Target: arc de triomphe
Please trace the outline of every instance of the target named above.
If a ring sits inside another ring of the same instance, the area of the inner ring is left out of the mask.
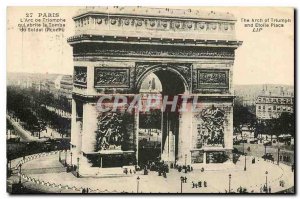
[[[79,11],[73,19],[75,23],[75,35],[69,38],[68,42],[73,48],[74,72],[74,81],[72,107],[72,122],[71,149],[74,160],[78,160],[80,175],[94,175],[102,171],[101,168],[130,166],[137,164],[138,158],[138,146],[139,114],[137,110],[134,114],[104,112],[99,112],[97,108],[97,102],[100,96],[106,95],[131,97],[138,94],[143,81],[150,73],[154,73],[162,83],[162,95],[186,95],[190,97],[198,96],[199,112],[183,112],[179,114],[162,113],[162,152],[171,155],[161,154],[165,161],[191,165],[196,168],[209,163],[214,163],[214,157],[224,154],[230,159],[233,146],[232,136],[233,132],[233,103],[234,95],[232,83],[233,67],[235,56],[235,50],[243,43],[235,39],[235,25],[236,19],[230,13],[205,12],[197,10],[188,10],[134,7],[91,7]],[[170,145],[169,137],[173,137],[174,146],[172,153],[164,148]]]

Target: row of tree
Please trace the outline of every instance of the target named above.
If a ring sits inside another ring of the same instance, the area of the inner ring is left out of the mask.
[[[295,123],[294,113],[284,112],[281,114],[279,118],[275,118],[267,120],[261,120],[257,119],[255,114],[251,112],[249,108],[244,106],[239,103],[235,103],[234,105],[233,112],[233,116],[234,132],[237,133],[241,133],[242,127],[246,125],[251,130],[255,133],[255,137],[256,136],[260,134],[265,134],[274,135],[278,136],[282,134],[289,134],[293,136],[294,138],[295,132],[295,126],[294,121]]]
[[[44,92],[39,92],[33,89],[21,89],[17,87],[13,87],[9,86],[7,89],[7,108],[8,112],[12,113],[16,120],[19,120],[24,129],[32,133],[33,136],[36,132],[40,138],[40,133],[45,130],[47,125],[63,135],[65,135],[70,132],[71,120],[58,115],[54,112],[47,109],[45,106],[51,106],[55,108],[62,108],[66,111],[70,111],[72,109],[65,102],[65,100],[60,100],[64,98],[54,98],[53,94],[48,94]],[[59,104],[62,103],[63,105],[58,106],[54,106],[55,104]]]

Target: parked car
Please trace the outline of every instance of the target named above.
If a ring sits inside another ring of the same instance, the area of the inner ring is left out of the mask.
[[[269,160],[274,161],[274,158],[272,154],[268,153],[267,153],[261,157],[264,159],[268,159]]]
[[[234,140],[233,143],[233,145],[239,145],[240,144],[240,140]]]
[[[243,139],[239,141],[241,142],[239,143],[247,143],[247,139]]]
[[[272,146],[272,142],[270,141],[265,141],[264,144],[264,146]]]
[[[258,139],[253,139],[255,140],[250,140],[250,142],[248,143],[253,144],[258,144]]]

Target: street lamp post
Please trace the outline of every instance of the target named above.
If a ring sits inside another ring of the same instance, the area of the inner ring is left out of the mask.
[[[229,174],[229,194],[231,191],[231,174]]]
[[[277,159],[278,157],[277,163],[279,166],[280,153],[280,148],[278,148],[278,155]]]
[[[187,156],[187,154],[185,154],[185,168],[186,168]]]
[[[77,177],[79,177],[79,162],[80,158],[78,156],[77,161]]]
[[[266,193],[268,190],[268,178],[267,180],[268,171],[265,172],[266,176]]]
[[[79,172],[79,162],[80,158],[78,156],[77,161],[77,169]]]
[[[138,175],[137,180],[137,193],[139,193],[139,183],[140,177]]]
[[[244,140],[243,134],[242,132],[242,136],[243,146],[243,155],[245,152],[245,148],[244,150],[245,146],[244,148],[245,141]]]
[[[246,171],[247,170],[246,165],[246,157],[247,153],[243,154],[245,155],[245,160],[244,171]]]
[[[181,194],[182,192],[183,187],[184,177],[183,176],[180,177],[181,185]]]
[[[22,168],[22,164],[20,164],[19,167],[19,174],[20,172],[19,180],[19,184],[21,184],[21,174]]]
[[[65,167],[67,164],[67,149],[65,149]]]
[[[268,146],[264,145],[265,149],[265,151],[264,162],[266,159],[266,147]]]
[[[59,149],[59,161],[61,161],[61,151]]]
[[[71,160],[70,163],[72,167],[72,155],[73,155],[71,151],[70,156]]]

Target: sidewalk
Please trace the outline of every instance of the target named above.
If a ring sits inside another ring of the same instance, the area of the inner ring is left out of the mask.
[[[47,128],[47,132],[45,131],[41,132],[40,136],[42,137],[40,138],[45,137],[53,139],[58,138],[62,138],[62,137],[61,134],[48,126],[45,128]],[[65,137],[65,135],[63,138],[67,138],[69,137]]]
[[[47,126],[47,132],[45,131],[41,132],[40,135],[41,138],[39,139],[38,137],[32,136],[30,132],[24,129],[23,128],[21,125],[8,115],[6,117],[14,127],[16,131],[16,133],[20,136],[21,140],[26,141],[24,142],[40,141],[44,141],[48,138],[54,139],[55,138],[62,138],[61,134],[56,131],[53,129]]]
[[[24,129],[23,128],[21,125],[8,115],[6,115],[6,117],[11,124],[14,128],[16,130],[16,134],[18,134],[20,136],[21,140],[26,142],[39,141],[43,141],[42,139],[38,139],[37,137],[32,136],[30,132]]]

